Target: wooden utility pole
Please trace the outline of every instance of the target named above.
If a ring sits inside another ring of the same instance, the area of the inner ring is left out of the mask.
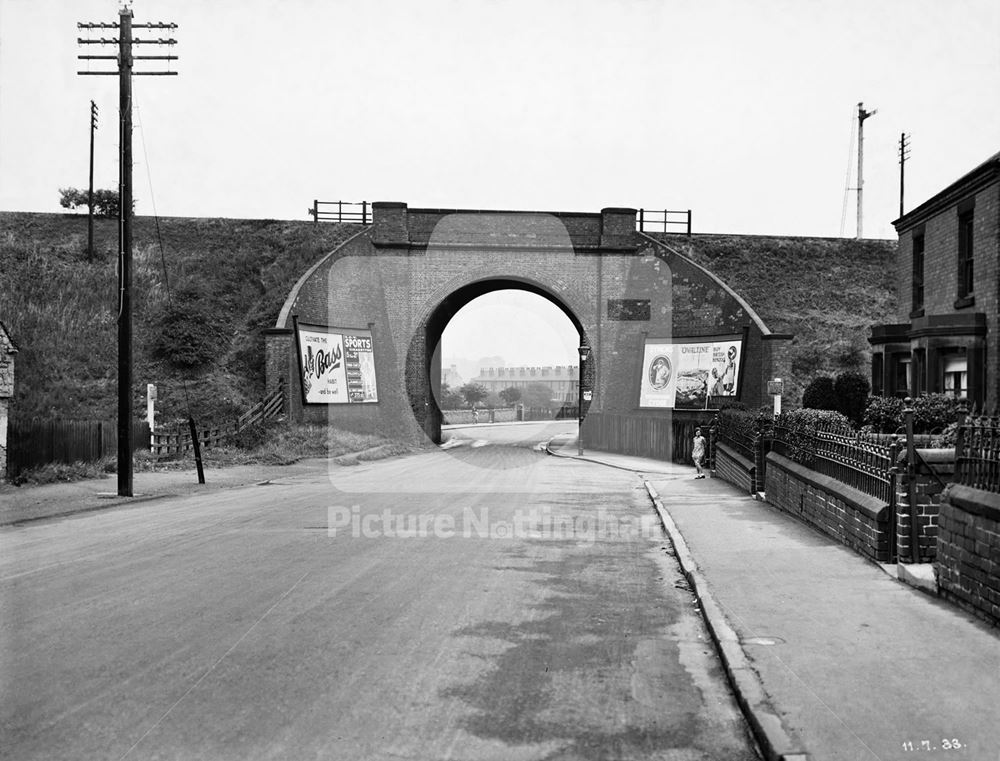
[[[863,124],[866,119],[877,113],[877,108],[867,112],[863,107],[863,102],[857,103],[858,111],[858,173],[857,196],[857,227],[856,238],[863,238]]]
[[[901,132],[899,148],[900,182],[899,215],[901,218],[904,214],[904,170],[905,162],[909,156],[910,147],[909,146],[910,135]]]
[[[94,204],[93,200],[94,152],[94,136],[97,125],[97,120],[98,110],[95,102],[91,99],[90,120],[90,143],[89,166],[88,207],[88,259],[92,261],[94,259],[93,236],[93,226]]]
[[[117,24],[97,23],[78,23],[78,29],[118,29],[118,38],[93,40],[78,38],[78,44],[118,45],[118,55],[79,55],[80,60],[116,60],[118,65],[117,71],[78,71],[82,75],[117,75],[119,79],[120,139],[119,164],[119,249],[120,267],[118,331],[118,439],[117,462],[119,496],[133,497],[133,416],[132,401],[133,381],[131,292],[132,288],[132,220],[133,214],[132,183],[132,96],[131,81],[133,75],[177,75],[172,71],[133,71],[134,60],[176,60],[178,56],[170,55],[147,56],[132,54],[133,45],[152,44],[173,46],[177,41],[173,39],[133,39],[132,28],[159,29],[176,29],[176,24],[162,23],[133,24],[131,8],[122,6]]]

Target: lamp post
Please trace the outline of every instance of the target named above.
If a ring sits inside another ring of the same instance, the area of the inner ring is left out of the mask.
[[[578,400],[578,455],[583,456],[583,432],[582,428],[583,412],[583,366],[589,355],[590,347],[582,342],[578,349],[579,357]]]

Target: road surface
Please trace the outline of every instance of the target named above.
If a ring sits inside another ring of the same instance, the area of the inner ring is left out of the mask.
[[[663,759],[739,761],[756,757],[693,602],[634,473],[546,455],[536,444],[572,423],[458,428],[448,432],[451,448],[222,492],[163,500],[3,530],[0,536],[0,757],[15,759],[445,759],[478,760]]]

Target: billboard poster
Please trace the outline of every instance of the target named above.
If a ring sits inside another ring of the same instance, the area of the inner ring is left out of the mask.
[[[742,358],[742,339],[738,337],[680,340],[647,339],[644,348],[639,406],[643,408],[703,409],[716,405],[712,397],[735,397],[738,391],[739,369]]]
[[[339,404],[378,402],[373,341],[370,330],[352,329],[300,324],[296,320],[295,325],[303,400],[307,404]]]

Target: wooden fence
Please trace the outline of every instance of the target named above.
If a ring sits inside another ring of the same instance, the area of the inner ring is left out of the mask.
[[[8,453],[7,476],[12,478],[29,469],[53,463],[94,462],[117,453],[117,427],[116,422],[31,419],[27,421],[11,421],[8,430]],[[148,448],[150,437],[148,422],[133,423],[133,451]]]
[[[706,432],[714,414],[698,411],[675,412],[671,415],[648,415],[628,413],[588,412],[583,427],[584,448],[589,448],[672,461],[690,463],[694,430],[700,426]]]
[[[198,438],[201,448],[220,447],[228,439],[248,427],[277,416],[283,410],[284,396],[284,389],[280,387],[267,397],[238,418],[234,423],[229,425],[198,430]],[[169,431],[157,431],[152,434],[149,447],[155,456],[160,456],[182,454],[193,449],[190,427],[179,427]]]
[[[92,462],[117,454],[117,427],[116,422],[47,420],[34,419],[29,421],[11,421],[8,431],[8,454],[7,477],[13,478],[28,469],[54,463]],[[279,388],[228,426],[208,428],[199,432],[199,441],[203,448],[220,446],[230,437],[249,426],[277,416],[283,408],[284,390]],[[189,429],[150,432],[148,422],[133,423],[133,451],[152,450],[154,455],[166,455],[186,452],[193,447]]]

